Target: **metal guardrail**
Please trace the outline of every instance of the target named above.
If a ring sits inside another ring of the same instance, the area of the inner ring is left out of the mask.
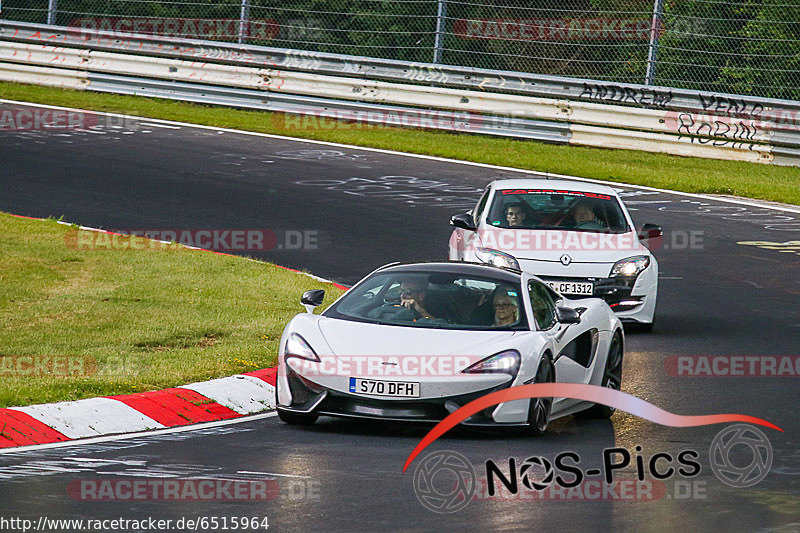
[[[60,27],[2,20],[0,24],[0,39],[57,43],[63,46],[80,46],[98,50],[121,51],[166,57],[195,57],[205,61],[234,64],[254,64],[279,68],[380,80],[430,84],[435,86],[477,89],[544,97],[609,103],[637,107],[708,113],[725,113],[733,116],[756,117],[771,109],[800,111],[800,102],[794,101],[635,84],[611,83],[603,81],[542,75],[425,63],[418,63],[336,54],[303,51],[211,41],[119,33],[88,29]]]
[[[304,129],[303,115],[313,117],[312,127],[335,128],[331,121],[340,120],[359,123],[390,126],[418,127],[422,125],[427,128],[446,131],[514,137],[563,144],[568,143],[571,136],[568,124],[524,119],[509,119],[505,117],[478,116],[467,113],[425,110],[393,106],[366,104],[330,99],[278,94],[266,94],[259,90],[206,86],[199,88],[196,84],[93,73],[88,76],[92,89],[96,91],[185,100],[202,103],[289,113],[300,117],[283,121],[282,126],[289,129]]]
[[[85,69],[92,72],[141,75],[173,80],[249,88],[254,87],[271,92],[311,96],[323,94],[345,100],[358,100],[379,103],[417,106],[422,102],[431,108],[487,115],[491,117],[509,116],[509,122],[530,117],[540,120],[640,130],[661,133],[672,133],[679,125],[679,117],[666,117],[663,111],[610,106],[600,104],[528,97],[490,92],[470,91],[412,85],[402,85],[357,78],[334,77],[308,73],[232,65],[205,63],[198,67],[197,63],[163,58],[151,58],[145,63],[140,55],[116,54],[70,48],[8,42],[0,50],[0,60],[14,61],[21,57],[29,64],[50,66],[56,63],[64,67]],[[748,119],[730,119],[729,140],[747,143],[762,143],[775,142],[773,132],[761,131],[751,125]]]
[[[686,155],[800,165],[800,106],[800,102],[741,97],[630,85],[600,88],[600,82],[410,63],[193,40],[103,32],[0,21],[0,62],[0,72],[11,72],[10,63],[39,65],[53,75],[54,66],[88,72],[85,80],[70,85],[105,91],[176,98],[302,114],[325,110],[346,111],[351,119],[371,123],[370,111],[382,113],[383,124],[410,125],[390,121],[391,113],[423,113],[425,127],[593,146],[630,148]],[[40,80],[46,73],[29,68],[18,81]],[[0,74],[5,79],[14,79],[13,75]],[[219,86],[240,87],[233,91]]]

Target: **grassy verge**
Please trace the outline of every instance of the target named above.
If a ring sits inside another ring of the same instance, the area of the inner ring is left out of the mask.
[[[800,205],[800,168],[782,167],[731,161],[681,157],[626,150],[611,150],[557,145],[472,135],[393,128],[359,127],[351,124],[309,121],[287,120],[283,114],[231,109],[149,98],[95,93],[7,83],[0,83],[0,97],[62,106],[121,113],[335,142],[451,158],[499,165],[698,193],[728,194]]]
[[[164,388],[274,366],[281,331],[289,318],[302,309],[298,297],[305,289],[326,288],[326,305],[342,293],[338,289],[275,266],[178,247],[162,250],[115,251],[111,250],[80,250],[68,245],[67,232],[76,230],[52,221],[25,220],[0,213],[0,407],[67,400]],[[38,356],[39,369],[20,356]],[[58,365],[46,362],[42,357],[62,356]]]

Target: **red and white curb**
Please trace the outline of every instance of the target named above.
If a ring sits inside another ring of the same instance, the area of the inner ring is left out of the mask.
[[[163,390],[48,404],[0,409],[0,449],[53,443],[100,436],[153,430],[239,418],[274,408],[277,368],[272,368]]]

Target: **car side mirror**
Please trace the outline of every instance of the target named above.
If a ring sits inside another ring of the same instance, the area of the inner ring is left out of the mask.
[[[470,231],[476,231],[477,227],[473,216],[469,213],[453,215],[450,219],[450,223],[452,226]]]
[[[646,240],[657,239],[663,237],[663,231],[661,225],[651,224],[644,224],[644,225],[638,235],[640,240]]]
[[[305,292],[302,296],[300,301],[305,307],[307,312],[313,314],[314,308],[322,304],[325,296],[325,290],[321,290],[310,290]]]
[[[576,324],[580,322],[581,318],[580,313],[575,309],[568,307],[564,307],[560,306],[556,308],[556,317],[558,322],[562,324]]]

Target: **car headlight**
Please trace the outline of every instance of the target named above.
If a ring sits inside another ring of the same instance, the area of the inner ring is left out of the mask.
[[[320,362],[320,359],[307,342],[298,334],[292,333],[287,340],[284,351],[284,359],[295,357],[312,361]]]
[[[634,256],[619,261],[615,263],[611,270],[611,277],[629,277],[636,276],[648,267],[650,263],[650,259],[649,256]]]
[[[491,356],[480,361],[470,366],[461,372],[465,373],[504,373],[515,377],[520,367],[520,353],[515,350],[507,350]]]
[[[494,249],[477,247],[475,251],[478,259],[484,263],[499,267],[520,270],[520,266],[517,260],[511,255]]]

